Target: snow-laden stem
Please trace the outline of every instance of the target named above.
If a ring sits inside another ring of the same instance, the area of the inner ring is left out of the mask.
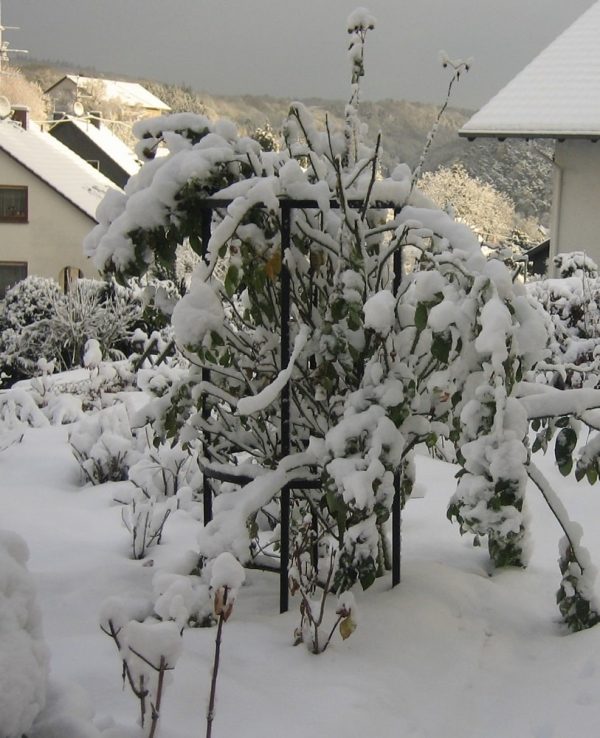
[[[459,62],[455,64],[450,63],[454,70],[448,86],[445,99],[437,114],[435,121],[429,133],[418,163],[413,172],[411,183],[411,194],[414,189],[419,179],[428,153],[435,137],[440,122],[449,104],[451,97],[454,85],[459,81],[461,72],[469,70],[469,64],[465,62]],[[448,66],[448,62],[444,62],[444,66]]]
[[[577,556],[579,547],[578,542],[571,536],[570,531],[571,520],[566,509],[549,482],[538,467],[531,460],[527,467],[527,472],[529,477],[539,490],[556,520],[561,528],[583,572],[584,568]]]
[[[207,719],[206,738],[211,738],[212,732],[212,726],[214,718],[216,693],[222,638],[222,631],[226,616],[226,608],[229,591],[229,587],[225,586],[223,589],[223,606],[219,615],[215,643],[215,650],[214,654],[210,693],[207,714]]]
[[[140,725],[144,728],[146,709],[146,699],[149,693],[144,687],[144,683],[143,676],[140,676],[140,687],[136,686],[134,679],[126,659],[122,657],[122,673],[123,683],[126,678],[133,693],[138,699],[140,707]],[[102,632],[112,638],[120,654],[122,648],[119,636],[121,629],[116,629],[112,619],[108,619],[108,629],[101,625]]]

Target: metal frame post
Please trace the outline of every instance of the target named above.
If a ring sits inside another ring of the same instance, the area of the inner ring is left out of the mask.
[[[212,214],[212,208],[208,207],[203,207],[200,212],[201,218],[201,230],[202,258],[207,262],[207,253],[208,243],[211,236]],[[204,525],[211,521],[213,516],[212,501],[212,486],[206,474],[203,474],[203,513]],[[210,409],[206,393],[203,400],[201,415],[203,420],[207,420],[210,416]],[[203,451],[205,457],[209,459],[210,447],[208,434],[204,432]],[[206,368],[202,368],[201,373],[201,380],[206,382],[210,381],[210,370]]]
[[[281,200],[281,262],[280,285],[281,319],[280,350],[280,365],[282,369],[289,364],[290,356],[290,276],[286,261],[286,253],[291,244],[291,203],[286,200]],[[287,612],[289,604],[288,577],[288,566],[290,551],[290,485],[285,485],[281,492],[280,515],[280,613]],[[288,382],[283,388],[281,397],[280,453],[282,458],[290,454],[290,387]]]

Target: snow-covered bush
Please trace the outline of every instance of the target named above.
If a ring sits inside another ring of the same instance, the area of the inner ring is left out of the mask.
[[[44,348],[47,336],[36,327],[53,316],[55,301],[61,298],[59,285],[52,279],[30,276],[7,290],[4,299],[0,304],[0,374],[5,384],[11,384],[20,379],[30,376],[35,373],[38,359],[44,355]]]
[[[174,508],[173,501],[158,501],[154,499],[145,499],[138,496],[122,509],[122,519],[125,526],[131,535],[132,539],[132,559],[143,559],[146,555],[147,549],[160,543],[165,523]]]
[[[316,516],[319,535],[332,530],[339,550],[333,587],[343,591],[358,581],[366,588],[390,564],[385,524],[394,499],[394,474],[402,469],[404,494],[411,493],[410,458],[415,444],[456,433],[461,438],[460,411],[474,389],[462,396],[470,375],[489,363],[487,380],[493,384],[506,380],[504,343],[490,340],[496,323],[513,347],[514,362],[531,363],[529,348],[540,342],[517,340],[518,320],[535,322],[535,314],[524,296],[516,293],[508,271],[484,261],[475,235],[442,212],[409,206],[420,202],[408,167],[400,165],[386,181],[379,177],[379,144],[373,151],[363,144],[357,111],[365,35],[374,22],[364,10],[350,17],[352,88],[344,131],[318,131],[307,109],[295,103],[284,126],[282,151],[263,151],[255,140],[239,137],[231,123],[214,123],[200,116],[178,115],[141,122],[136,129],[146,152],[160,141],[169,148],[169,156],[149,160],[122,196],[107,197],[99,211],[100,224],[86,240],[86,249],[101,270],[129,274],[158,260],[175,259],[174,244],[186,239],[200,252],[198,207],[207,195],[233,199],[227,211],[215,210],[205,263],[197,266],[189,291],[177,305],[172,316],[176,338],[193,362],[188,375],[169,389],[148,412],[157,433],[188,441],[205,439],[204,468],[228,466],[233,474],[246,453],[245,472],[254,480],[227,495],[228,502],[201,536],[201,554],[211,558],[227,548],[246,561],[255,549],[248,520],[289,482],[315,468],[321,481],[320,496],[298,495],[296,503],[306,515]],[[285,365],[278,354],[282,305],[277,285],[283,269],[290,278],[293,304],[289,320],[293,349]],[[291,219],[292,245],[281,261],[282,198],[314,200],[315,206],[295,210]],[[290,457],[281,458],[281,394],[291,384]],[[405,278],[397,298],[392,291],[401,278],[394,255],[411,246],[419,254],[414,273]],[[228,265],[223,282],[214,275],[221,259]],[[497,505],[500,497],[492,495],[486,504]]]
[[[559,276],[564,278],[574,276],[594,278],[598,278],[598,266],[591,257],[587,256],[584,252],[578,251],[558,254],[553,259],[555,265],[558,270]]]
[[[122,358],[128,350],[128,339],[136,324],[141,319],[142,307],[132,290],[118,286],[113,283],[105,283],[92,280],[78,280],[61,299],[56,301],[54,313],[45,326],[52,335],[52,344],[56,347],[60,366],[65,369],[82,364],[85,343],[91,339],[97,340],[104,355],[114,358]],[[46,359],[54,356],[50,351]]]
[[[33,580],[26,567],[29,553],[25,542],[15,534],[0,530],[0,733],[3,738],[20,738],[30,730],[35,719],[45,705],[48,673],[48,652],[42,635],[41,616],[37,603]]]
[[[69,434],[69,443],[87,481],[95,485],[111,481],[122,481],[127,479],[129,468],[140,459],[140,454],[136,446],[136,441],[132,433],[128,415],[124,405],[118,404],[80,419],[73,427]]]
[[[547,326],[551,354],[538,368],[539,378],[559,386],[573,388],[598,386],[598,374],[600,367],[600,278],[581,272],[570,276],[556,279],[545,279],[527,284],[530,295],[543,307],[547,314]]]
[[[81,365],[85,345],[88,340],[97,340],[105,357],[114,359],[126,357],[134,351],[130,338],[137,327],[152,330],[154,326],[146,320],[157,318],[158,312],[149,310],[145,316],[142,290],[137,287],[123,287],[112,283],[83,279],[76,281],[64,295],[53,280],[30,277],[7,291],[0,333],[0,371],[5,377],[5,384],[11,384],[20,379],[38,374],[38,360],[42,357],[55,365],[56,369],[68,369]]]
[[[103,632],[112,638],[118,650],[122,665],[122,679],[126,680],[138,701],[140,713],[139,723],[142,728],[148,727],[148,737],[152,738],[156,735],[160,716],[161,705],[165,689],[169,680],[169,674],[175,667],[181,651],[181,632],[175,622],[161,622],[150,616],[148,610],[148,604],[144,602],[125,602],[114,598],[105,603],[100,617],[100,626]]]
[[[125,277],[176,258],[176,245],[186,242],[205,259],[195,269],[189,290],[173,310],[172,322],[177,342],[190,361],[189,371],[162,382],[156,399],[143,411],[159,439],[176,438],[183,445],[202,443],[200,463],[216,493],[214,516],[199,538],[201,561],[229,552],[245,563],[263,550],[259,519],[270,521],[273,542],[283,524],[273,503],[285,489],[292,489],[291,541],[305,524],[315,532],[300,553],[306,590],[333,568],[329,586],[339,594],[359,583],[366,588],[391,565],[388,521],[397,492],[402,504],[410,494],[414,479],[413,452],[418,443],[433,447],[442,439],[454,444],[462,473],[448,512],[464,531],[486,539],[495,565],[525,565],[528,546],[524,492],[531,461],[528,440],[529,412],[521,397],[522,381],[547,349],[547,319],[501,261],[484,259],[475,233],[423,199],[407,166],[398,165],[387,179],[380,176],[381,141],[373,149],[364,145],[358,111],[365,36],[374,19],[362,8],[349,18],[352,89],[342,130],[319,130],[305,106],[295,102],[284,125],[281,145],[265,151],[256,140],[239,136],[233,124],[186,113],[138,122],[139,152],[146,162],[122,194],[111,193],[98,210],[99,224],[86,240],[85,248],[100,270]],[[204,242],[206,197],[230,202],[211,209],[211,237]],[[412,273],[402,273],[403,255],[410,249],[415,256]],[[464,65],[445,62],[457,79]],[[290,339],[281,352],[282,323]],[[317,480],[309,490],[297,480]],[[167,155],[153,158],[158,144]],[[289,315],[284,286],[292,297]]]
[[[144,454],[137,463],[129,469],[129,479],[140,491],[145,498],[158,500],[175,496],[182,488],[192,486],[195,478],[199,473],[196,455],[185,449],[179,444],[158,443],[158,445],[149,444]]]
[[[191,486],[198,474],[198,468],[195,456],[177,444],[173,446],[159,443],[156,447],[146,438],[147,447],[137,462],[129,468],[128,478],[135,486],[135,492],[122,508],[122,521],[132,537],[132,556],[136,559],[144,558],[149,547],[160,543],[165,523],[172,512],[180,507],[189,508],[193,494]]]

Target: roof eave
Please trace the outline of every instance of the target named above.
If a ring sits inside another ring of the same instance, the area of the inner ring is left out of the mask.
[[[600,140],[600,131],[594,132],[571,132],[531,131],[497,130],[493,131],[487,130],[469,130],[461,129],[458,133],[459,137],[466,138],[470,141],[480,138],[494,138],[502,141],[506,139],[522,139],[526,140],[539,139],[549,139],[561,142],[567,139],[576,140],[588,140],[595,143]]]

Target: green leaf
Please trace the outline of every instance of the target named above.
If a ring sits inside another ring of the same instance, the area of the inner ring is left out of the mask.
[[[571,471],[573,466],[573,462],[571,458],[558,467],[561,474],[565,477],[569,475]]]
[[[555,455],[556,461],[560,468],[570,462],[572,467],[572,455],[577,443],[577,435],[573,429],[569,427],[566,427],[561,430],[557,436],[555,446]]]
[[[236,265],[230,265],[225,276],[224,285],[226,293],[229,297],[233,296],[239,283],[239,271]]]
[[[437,434],[436,434],[432,432],[428,434],[425,440],[426,446],[429,448],[433,448],[436,444],[438,439]]]
[[[586,469],[586,474],[589,484],[595,484],[598,479],[598,469],[595,465],[591,465]]]
[[[197,234],[193,234],[189,236],[189,242],[190,246],[195,253],[200,256],[203,256],[202,242],[200,238]]]
[[[436,334],[431,347],[431,352],[433,357],[444,364],[448,364],[449,355],[452,342],[450,337],[446,337],[442,334]]]
[[[355,331],[359,330],[362,326],[361,316],[360,311],[358,307],[354,305],[351,305],[348,311],[347,321],[349,329]]]
[[[419,303],[416,308],[415,313],[414,319],[416,328],[420,331],[424,330],[427,325],[428,315],[428,311],[427,306],[423,303]]]
[[[334,321],[338,322],[346,316],[348,311],[348,306],[346,302],[342,300],[337,300],[332,304],[331,311],[332,317]]]
[[[374,567],[361,571],[359,578],[362,589],[365,590],[369,588],[375,581],[376,577],[376,573]]]

